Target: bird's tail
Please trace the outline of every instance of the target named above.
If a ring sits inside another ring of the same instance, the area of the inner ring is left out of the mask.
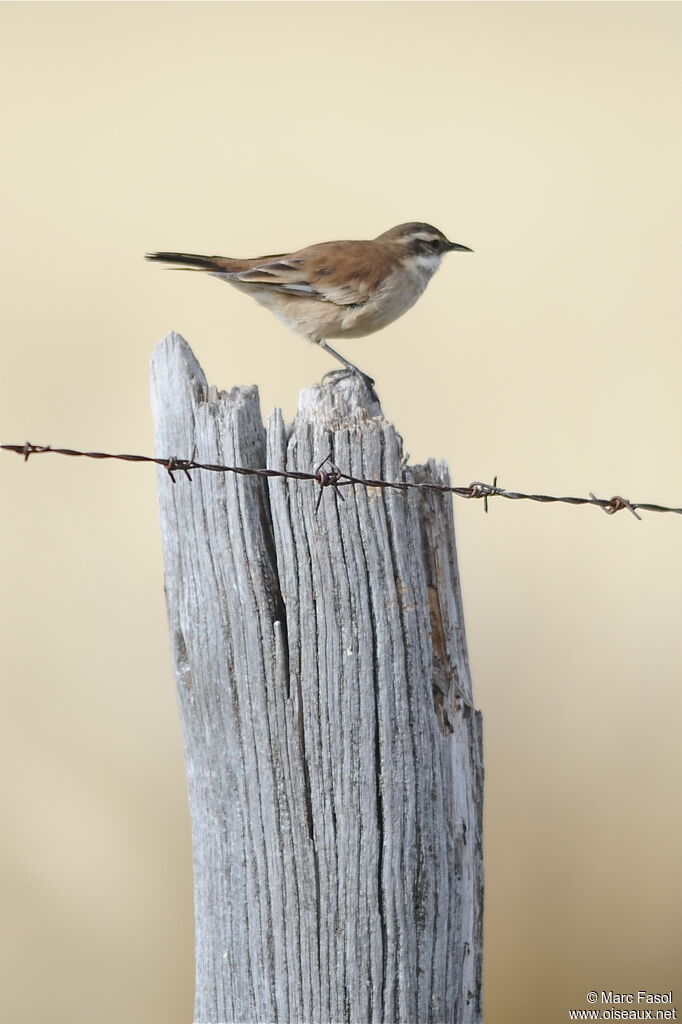
[[[172,252],[146,253],[145,259],[152,261],[158,261],[174,265],[178,269],[207,271],[213,273],[225,273],[232,261],[225,257],[209,256]]]

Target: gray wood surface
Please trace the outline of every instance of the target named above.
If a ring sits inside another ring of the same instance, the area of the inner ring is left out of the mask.
[[[196,930],[196,1022],[281,1022],[387,1022],[479,1024],[480,1012],[482,891],[481,823],[482,785],[481,721],[471,695],[450,496],[346,486],[343,501],[327,488],[316,515],[317,484],[193,470],[192,480],[158,471],[169,625],[184,734],[193,835]],[[295,423],[287,427],[277,409],[264,429],[255,386],[225,392],[210,388],[187,343],[172,333],[154,351],[151,372],[157,454],[231,465],[313,470],[330,451],[342,470],[363,477],[448,482],[445,465],[404,466],[401,439],[358,377],[334,377],[302,394]]]

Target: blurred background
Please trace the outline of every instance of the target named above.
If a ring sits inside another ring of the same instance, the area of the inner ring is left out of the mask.
[[[682,7],[678,4],[617,3],[6,3],[0,6],[2,371],[0,379],[0,440],[119,452],[152,452],[147,365],[154,343],[173,328],[189,339],[212,384],[259,384],[264,414],[277,404],[292,418],[300,391],[336,365],[246,297],[203,275],[174,274],[142,260],[149,249],[259,256],[334,238],[372,237],[403,220],[428,220],[476,253],[450,255],[417,307],[379,335],[338,346],[377,380],[386,415],[397,424],[413,461],[447,457],[455,483],[497,478],[510,489],[682,504],[680,373]],[[591,990],[682,992],[680,972],[682,520],[672,515],[604,515],[599,509],[492,501],[490,510],[456,499],[455,514],[475,695],[486,725],[486,867],[485,998],[487,1024],[564,1021]],[[192,1018],[193,948],[191,849],[180,734],[166,628],[154,469],[144,466],[0,454],[0,640],[2,647],[1,1019],[17,1024],[183,1024]]]

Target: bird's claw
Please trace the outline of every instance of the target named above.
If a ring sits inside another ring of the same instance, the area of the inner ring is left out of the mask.
[[[342,379],[352,375],[360,378],[366,387],[373,393],[375,393],[375,382],[373,378],[356,368],[347,367],[349,368],[328,371],[322,378],[323,383],[329,379],[331,383],[335,379]]]

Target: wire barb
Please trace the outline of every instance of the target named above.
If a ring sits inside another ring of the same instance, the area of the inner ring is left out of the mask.
[[[642,520],[637,510],[682,515],[682,507],[671,507],[653,503],[633,502],[619,495],[604,500],[589,492],[589,497],[557,496],[516,492],[499,487],[495,476],[492,484],[475,481],[466,486],[454,486],[429,482],[393,481],[355,477],[342,471],[333,461],[331,451],[313,472],[274,469],[267,467],[243,467],[201,463],[195,460],[196,449],[188,459],[172,456],[163,458],[140,455],[91,452],[35,445],[27,441],[23,444],[0,444],[0,449],[20,455],[25,462],[33,454],[51,454],[102,460],[109,459],[132,462],[156,464],[167,472],[172,482],[176,484],[175,473],[182,472],[192,482],[191,470],[315,482],[319,488],[315,506],[317,512],[325,489],[330,489],[342,500],[346,500],[340,488],[347,486],[357,486],[405,491],[415,490],[449,494],[468,499],[483,499],[484,511],[488,512],[488,500],[494,496],[512,500],[525,500],[542,503],[563,503],[573,505],[595,505],[610,515],[626,508],[637,520]]]
[[[316,468],[314,476],[320,488],[315,507],[315,514],[317,514],[325,487],[332,487],[335,493],[341,500],[345,501],[345,497],[339,489],[342,482],[343,475],[340,469],[332,460],[332,453],[330,452]],[[322,469],[326,464],[330,465],[328,470]]]
[[[192,478],[189,470],[194,467],[195,463],[196,447],[194,447],[190,459],[182,459],[172,456],[166,460],[165,468],[172,482],[176,483],[174,472],[184,472],[188,480],[191,482]]]
[[[469,486],[469,495],[462,494],[463,497],[478,498],[483,498],[484,512],[488,514],[488,497],[503,493],[498,490],[497,483],[497,476],[495,476],[492,485],[477,481],[472,482]]]
[[[606,501],[598,499],[591,491],[589,493],[594,502],[600,505],[606,514],[612,515],[623,509],[627,509],[637,519],[641,522],[641,517],[633,506],[629,500],[617,495]]]

